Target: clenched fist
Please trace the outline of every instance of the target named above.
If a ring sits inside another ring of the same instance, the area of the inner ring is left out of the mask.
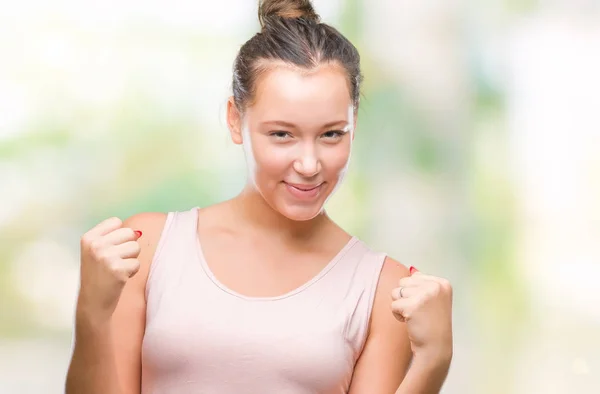
[[[445,279],[423,274],[411,267],[411,275],[400,280],[399,287],[392,290],[392,311],[397,319],[406,323],[412,350],[415,355],[422,355],[428,358],[434,358],[430,361],[439,361],[451,358],[452,352],[452,288],[449,282]]]
[[[80,287],[77,307],[79,313],[84,313],[87,318],[103,322],[109,320],[115,310],[123,288],[128,279],[135,275],[139,269],[140,265],[138,258],[140,251],[140,246],[137,241],[141,235],[141,232],[123,227],[123,223],[119,218],[113,217],[102,222],[83,235],[81,239],[81,266]]]

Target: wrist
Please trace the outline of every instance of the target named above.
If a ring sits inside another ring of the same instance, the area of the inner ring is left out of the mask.
[[[86,332],[99,333],[107,331],[110,327],[111,320],[110,316],[100,313],[93,308],[89,308],[82,304],[78,304],[76,309],[75,322],[78,329],[82,329],[86,331]]]
[[[413,355],[413,361],[412,365],[417,367],[420,369],[424,369],[434,371],[439,371],[448,370],[452,360],[453,354],[452,349],[447,349],[437,348],[424,351],[416,351]]]
[[[439,394],[448,373],[453,352],[440,349],[434,350],[425,349],[413,352],[413,360],[407,373],[404,379],[395,394]]]

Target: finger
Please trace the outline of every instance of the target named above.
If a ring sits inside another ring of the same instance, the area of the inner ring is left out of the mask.
[[[124,259],[122,263],[123,264],[123,268],[129,278],[133,277],[139,270],[140,266],[139,260],[136,258],[127,258],[129,259]]]
[[[409,299],[402,298],[391,303],[391,307],[392,311],[396,316],[404,319],[404,321],[409,321],[412,316],[412,312],[414,309],[414,303]]]
[[[113,231],[109,233],[104,236],[101,242],[106,245],[117,245],[125,243],[131,241],[136,241],[139,237],[133,229],[124,227]]]
[[[449,284],[448,280],[447,279],[434,276],[420,273],[410,276],[421,283],[426,282],[436,282],[441,285],[445,286]]]
[[[392,290],[392,298],[393,300],[397,300],[403,298],[410,298],[420,293],[420,291],[419,287],[414,286],[412,287],[399,287]]]
[[[412,278],[423,280],[431,280],[439,282],[441,284],[444,279],[422,273],[414,267],[412,265],[410,268],[410,273]]]
[[[130,241],[125,243],[114,246],[114,253],[118,256],[123,259],[134,258],[138,257],[141,250],[139,243],[135,241]],[[111,254],[112,256],[112,251]]]
[[[98,224],[86,233],[85,236],[92,239],[100,237],[105,235],[113,231],[122,227],[122,220],[116,217],[112,217],[107,219],[106,219]]]
[[[404,277],[399,280],[398,285],[400,287],[413,287],[421,285],[423,281],[420,277],[406,276],[408,277]]]
[[[448,282],[446,279],[422,273],[415,268],[411,266],[410,271],[411,275],[401,279],[404,279],[406,283],[401,284],[403,285],[409,285],[413,283],[419,282],[430,281],[434,281],[444,285]]]
[[[406,318],[405,320],[404,316],[394,313],[393,314],[396,318],[398,320],[401,322],[405,323],[406,322]]]

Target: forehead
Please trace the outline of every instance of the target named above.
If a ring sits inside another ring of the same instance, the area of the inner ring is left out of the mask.
[[[309,71],[285,65],[277,65],[267,70],[257,81],[255,100],[249,109],[254,115],[271,120],[284,120],[299,124],[317,123],[328,122],[333,118],[350,121],[349,114],[352,107],[346,74],[343,68],[335,64],[326,64]]]

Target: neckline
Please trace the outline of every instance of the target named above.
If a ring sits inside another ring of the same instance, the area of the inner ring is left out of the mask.
[[[194,228],[195,228],[195,247],[200,264],[205,273],[214,284],[224,292],[241,299],[248,301],[276,301],[291,297],[303,291],[316,283],[326,275],[341,259],[352,247],[358,241],[358,237],[352,236],[350,239],[338,252],[317,274],[307,281],[296,288],[286,293],[275,296],[248,296],[235,291],[222,283],[214,274],[210,268],[204,255],[198,232],[198,219],[200,207],[194,208],[196,221]]]

